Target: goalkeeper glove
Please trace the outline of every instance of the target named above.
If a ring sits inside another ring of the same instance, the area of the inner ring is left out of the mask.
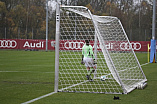
[[[84,65],[84,63],[85,62],[81,61],[81,64]]]
[[[94,60],[96,59],[93,59],[93,64],[97,64],[98,63]]]

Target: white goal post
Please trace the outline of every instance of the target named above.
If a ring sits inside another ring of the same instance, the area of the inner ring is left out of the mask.
[[[130,92],[139,86],[139,84],[146,82],[147,80],[137,58],[120,21],[117,17],[105,16],[101,16],[93,15],[88,8],[81,6],[59,6],[58,4],[56,12],[56,39],[55,62],[55,92],[74,92],[95,93],[118,94],[126,94]],[[85,66],[81,64],[82,52],[82,48],[85,43],[85,40],[89,40],[91,46],[93,46],[94,55],[97,62],[97,68],[95,72],[91,77],[95,80],[91,82],[86,79],[87,70]],[[101,76],[105,76],[105,80],[101,80]]]

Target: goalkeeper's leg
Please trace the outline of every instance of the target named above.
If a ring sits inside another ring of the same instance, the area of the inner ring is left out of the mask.
[[[96,69],[96,65],[93,63],[93,59],[91,58],[85,58],[84,60],[86,68],[87,68],[87,76],[86,76],[88,80],[93,80],[91,78],[91,74],[94,73],[95,69]],[[91,68],[92,68],[92,69],[91,70]]]
[[[90,76],[93,72],[94,74],[95,69],[90,69],[92,70],[88,70],[88,74],[86,74]]]
[[[87,76],[86,76],[88,81],[89,80],[91,79],[90,74],[91,76],[91,72],[90,67],[87,67]]]
[[[96,68],[97,67],[93,67],[93,69],[92,69],[88,67],[87,69],[88,71],[87,76],[86,76],[88,80],[93,81],[92,77],[91,79],[91,74],[94,73],[94,72]]]

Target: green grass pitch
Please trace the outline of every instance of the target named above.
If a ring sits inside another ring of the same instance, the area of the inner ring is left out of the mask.
[[[53,92],[54,92],[55,60],[55,52],[53,51],[49,52],[39,51],[25,51],[5,50],[0,50],[0,104],[20,104],[47,94]],[[143,90],[134,90],[130,93],[126,95],[101,94],[87,93],[68,93],[60,92],[38,100],[30,104],[156,104],[157,100],[156,98],[157,94],[157,63],[150,63],[152,64],[143,65],[142,67],[145,74],[148,80],[148,86]],[[147,63],[147,53],[136,53],[137,56],[141,65]],[[114,95],[115,96],[119,96],[121,100],[113,100]]]

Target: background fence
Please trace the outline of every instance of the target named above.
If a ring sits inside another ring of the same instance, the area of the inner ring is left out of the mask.
[[[0,39],[0,49],[15,49],[32,50],[45,50],[46,48],[46,40],[40,39]],[[83,45],[84,45],[85,42],[84,41],[76,40],[60,40],[60,50],[81,50]],[[133,51],[142,52],[147,52],[149,47],[149,51],[150,49],[150,41],[130,41],[133,49],[135,50]],[[129,44],[128,44],[125,42],[119,42],[119,46],[118,49],[119,51],[124,50],[129,50]],[[48,50],[54,50],[55,48],[55,40],[48,40]],[[107,49],[111,50],[114,49],[114,44],[118,43],[117,42],[111,41],[106,44]],[[100,50],[100,47],[98,43],[97,49]],[[95,42],[91,41],[90,44],[92,44]],[[117,50],[117,47],[116,48]]]

